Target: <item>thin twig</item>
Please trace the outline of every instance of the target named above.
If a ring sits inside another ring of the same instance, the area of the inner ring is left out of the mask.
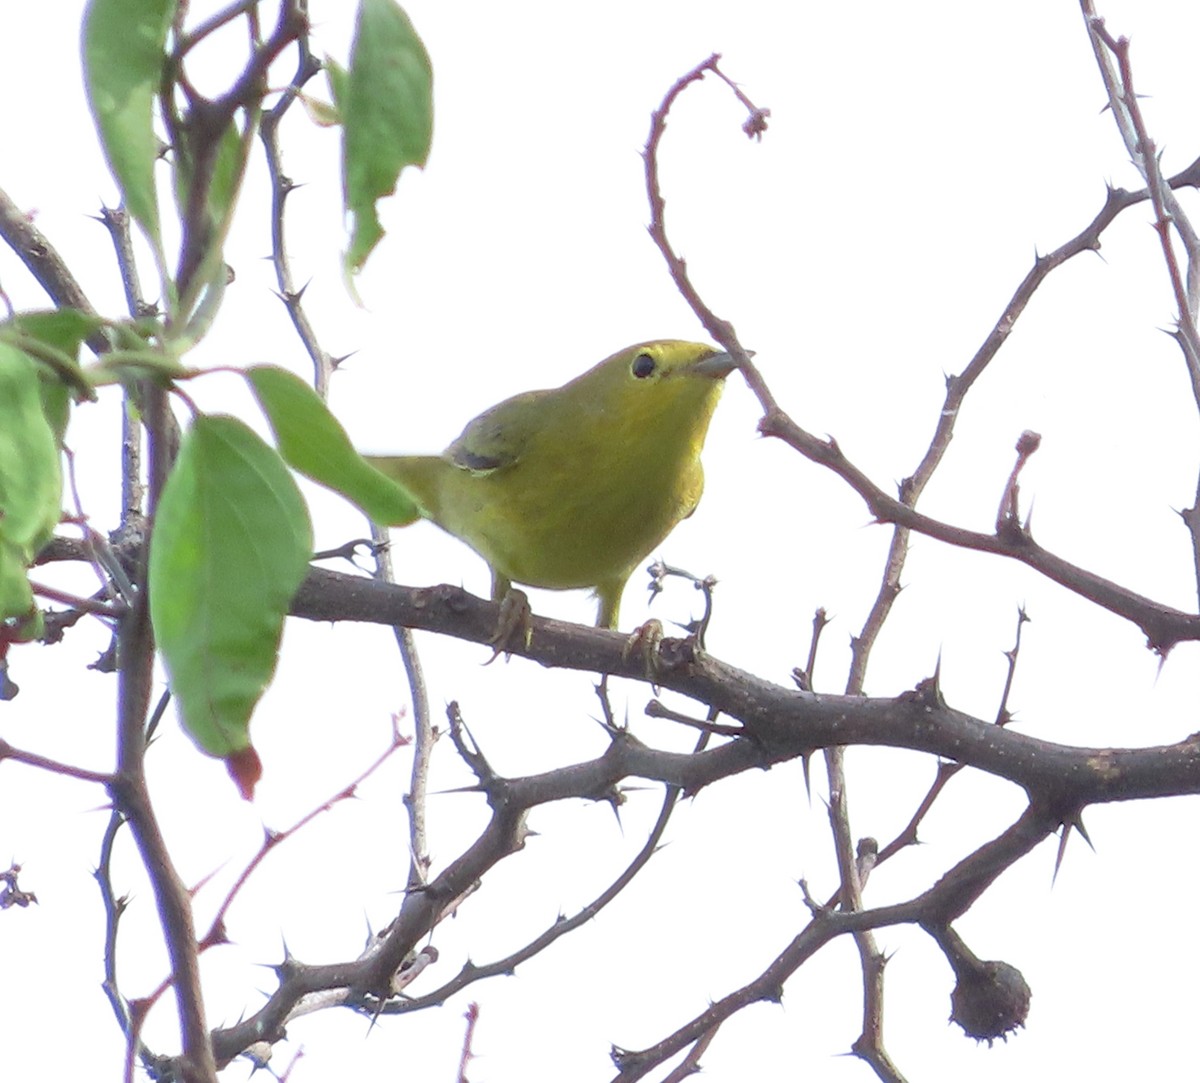
[[[413,754],[408,792],[403,796],[409,823],[409,870],[406,881],[408,891],[425,884],[431,861],[428,846],[427,809],[428,777],[431,766],[433,749],[439,734],[433,725],[426,683],[411,629],[394,625],[393,632],[407,679],[412,705],[414,733]],[[394,576],[386,529],[371,523],[376,566],[375,577],[381,581],[392,583]]]
[[[467,1066],[474,1055],[472,1051],[474,1035],[480,1013],[479,1005],[473,1001],[468,1007],[464,1015],[467,1022],[464,1034],[457,1079],[457,1083],[468,1083]]]
[[[7,759],[58,775],[108,786],[112,779],[112,774],[95,771],[58,761],[48,757],[21,749],[0,738],[0,762]]]
[[[1194,402],[1200,409],[1200,335],[1197,331],[1197,321],[1200,316],[1200,237],[1172,190],[1172,184],[1163,180],[1158,153],[1146,125],[1134,86],[1129,40],[1124,37],[1114,38],[1094,9],[1093,0],[1080,0],[1086,24],[1116,125],[1136,168],[1145,178],[1155,214],[1155,225],[1176,304],[1178,316],[1175,338],[1181,350],[1192,388]],[[1200,598],[1200,478],[1198,474],[1195,505],[1181,514],[1190,532],[1197,593]],[[1186,284],[1180,270],[1171,235],[1172,227],[1183,243],[1187,259]]]
[[[625,890],[658,851],[667,826],[676,807],[681,790],[678,786],[667,786],[657,818],[639,851],[624,869],[601,894],[572,915],[560,917],[538,936],[517,950],[501,958],[485,964],[467,963],[454,978],[424,996],[405,1001],[391,1001],[380,1009],[384,1014],[406,1014],[432,1006],[443,1004],[448,998],[469,985],[485,978],[513,973],[517,966],[539,954],[562,937],[592,920]],[[697,750],[702,750],[707,739],[703,737],[697,743]]]
[[[296,186],[284,170],[278,132],[282,120],[294,103],[304,85],[321,70],[321,65],[311,51],[306,33],[297,40],[298,53],[297,68],[288,86],[283,90],[274,106],[263,114],[260,132],[271,182],[271,259],[275,271],[278,294],[284,302],[296,332],[309,355],[314,367],[314,386],[323,399],[327,396],[330,378],[335,367],[332,355],[323,348],[302,304],[303,288],[297,288],[287,255],[285,223],[285,203]]]
[[[717,69],[720,54],[714,54],[678,79],[668,91],[659,107],[652,113],[650,130],[643,154],[647,195],[651,218],[648,228],[651,237],[667,264],[668,270],[677,288],[710,335],[734,357],[744,377],[765,407],[777,408],[772,394],[750,360],[750,354],[738,341],[732,324],[716,315],[701,298],[691,281],[684,261],[670,243],[666,229],[666,202],[660,186],[658,156],[669,112],[680,95],[689,86],[703,79],[706,72],[717,74],[732,88],[751,113],[751,119],[767,115],[769,111],[758,108]],[[748,134],[761,135],[761,128],[753,128]]]
[[[313,808],[289,827],[281,831],[268,831],[258,851],[245,866],[223,899],[205,935],[200,942],[201,950],[223,942],[223,930],[227,913],[238,895],[268,855],[323,814],[332,810],[337,804],[355,798],[359,786],[374,774],[397,751],[409,743],[394,732],[391,743],[349,783],[321,804]]]

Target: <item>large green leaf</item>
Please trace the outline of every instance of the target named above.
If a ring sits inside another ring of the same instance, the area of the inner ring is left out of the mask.
[[[62,482],[58,440],[43,408],[39,366],[20,350],[0,340],[0,619],[29,616],[33,609],[32,594],[24,574],[27,567],[49,539],[60,518]]]
[[[226,760],[245,797],[251,796],[258,771],[248,732],[251,713],[274,673],[284,618],[290,602],[304,576],[312,547],[311,524],[300,492],[278,454],[242,422],[227,416],[200,416],[186,435],[157,509],[150,550],[149,601],[155,630],[186,731],[203,750]]]
[[[153,100],[160,86],[165,58],[165,42],[178,0],[90,0],[83,24],[83,52],[85,87],[107,160],[118,183],[126,207],[157,245],[159,234],[159,218],[153,172],[160,147],[152,126]]]
[[[275,366],[258,366],[247,369],[246,376],[272,426],[281,454],[292,467],[311,479],[336,491],[359,506],[373,521],[386,525],[406,525],[420,517],[415,503],[407,493],[391,479],[365,461],[353,447],[345,431],[313,389],[294,374]]]
[[[343,161],[344,199],[353,224],[350,245],[345,257],[345,269],[351,273],[359,271],[383,234],[375,204],[394,192],[400,171],[409,164],[423,167],[429,154],[433,124],[432,69],[428,53],[404,11],[392,0],[361,0],[349,68],[344,79],[330,79],[344,124]]]

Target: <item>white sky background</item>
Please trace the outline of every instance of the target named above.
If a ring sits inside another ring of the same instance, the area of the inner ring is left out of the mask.
[[[688,91],[673,114],[662,153],[669,229],[706,301],[735,325],[784,407],[885,485],[912,471],[933,430],[946,372],[961,372],[1034,258],[1078,232],[1103,204],[1104,184],[1138,185],[1113,126],[1077,5],[666,3],[450,5],[412,0],[405,5],[435,64],[435,142],[427,171],[407,174],[384,214],[388,235],[358,284],[366,308],[356,310],[341,287],[336,139],[294,111],[284,132],[287,172],[303,184],[288,204],[292,265],[323,344],[351,357],[333,383],[333,407],[366,450],[438,450],[478,411],[518,390],[559,384],[619,347],[650,337],[702,337],[648,238],[640,157],[650,114],[674,79],[714,51],[772,122],[761,146],[744,139],[741,109],[714,79]],[[501,1083],[610,1079],[609,1045],[650,1045],[764,968],[804,924],[798,876],[822,899],[836,887],[819,775],[811,808],[796,764],[718,784],[677,810],[667,848],[609,911],[509,979],[495,979],[433,1011],[368,1027],[346,1011],[292,1024],[293,1081],[357,1078],[454,1079],[467,1001],[481,1002],[471,1080]],[[1021,485],[1038,540],[1064,557],[1181,609],[1196,606],[1187,537],[1174,511],[1195,501],[1196,413],[1169,329],[1174,312],[1148,205],[1125,213],[1092,254],[1053,273],[966,404],[950,454],[921,507],[967,528],[990,529],[1021,430],[1044,434]],[[1010,1080],[1022,1074],[1178,1078],[1193,1059],[1177,1035],[1194,1020],[1196,947],[1173,918],[1196,900],[1194,799],[1090,809],[1085,819],[1099,853],[1075,841],[1052,888],[1053,839],[1008,873],[957,926],[977,954],[1018,965],[1034,989],[1028,1029],[1004,1046],[978,1048],[948,1026],[950,968],[921,933],[888,929],[887,1049],[911,1080]],[[1198,728],[1195,645],[1178,647],[1160,674],[1138,631],[1016,566],[916,538],[897,609],[874,654],[867,691],[892,696],[931,673],[939,652],[949,704],[989,719],[995,712],[1019,604],[1031,614],[1012,701],[1021,731],[1082,746],[1171,742]],[[876,592],[887,534],[838,480],[755,434],[756,405],[734,376],[708,438],[706,499],[660,550],[669,562],[720,578],[711,653],[781,684],[805,657],[813,609],[830,610],[816,683],[840,692],[854,634]],[[253,726],[266,771],[254,805],[239,801],[220,764],[199,756],[171,720],[148,758],[157,807],[186,882],[217,873],[196,901],[201,928],[267,825],[281,829],[340,789],[378,753],[407,694],[387,629],[289,625],[278,677]],[[94,882],[104,794],[10,764],[0,770],[0,864],[18,859],[41,905],[0,915],[6,1075],[37,1079],[65,1061],[92,1080],[118,1080],[123,1043],[100,993],[101,912]],[[213,1025],[254,1009],[284,943],[307,963],[347,958],[396,911],[407,865],[403,757],[273,856],[231,913],[233,946],[204,957]],[[76,29],[82,4],[6,10],[2,186],[36,217],[104,313],[124,311],[107,237],[87,216],[115,198],[82,102]],[[443,956],[429,983],[512,950],[601,891],[640,844],[660,802],[650,786],[630,796],[619,832],[609,808],[574,805],[535,810],[535,836],[434,939]],[[589,675],[494,664],[479,647],[420,637],[435,713],[453,697],[497,770],[522,775],[593,757],[604,749]],[[707,1079],[866,1080],[870,1070],[844,1053],[860,1031],[859,969],[850,942],[834,944],[788,982],[782,1006],[758,1005],[729,1022],[703,1058]],[[100,769],[112,766],[114,678],[83,671],[107,636],[81,624],[59,648],[15,651],[19,699],[0,706],[0,734],[17,745]],[[1192,3],[1104,3],[1111,30],[1133,36],[1136,85],[1169,174],[1200,154],[1199,11]],[[308,372],[270,278],[263,169],[256,167],[227,257],[239,276],[196,365],[277,362]],[[911,849],[872,876],[868,905],[905,899],[1011,822],[1023,805],[1016,788],[967,771],[953,782]],[[913,754],[855,750],[848,754],[854,834],[891,839],[933,779],[933,762]],[[153,902],[126,835],[115,876],[131,897],[119,947],[123,992],[145,994],[166,970]],[[72,427],[85,505],[100,530],[115,526],[116,413],[112,394]],[[484,562],[430,526],[396,533],[399,579],[489,589]],[[452,793],[430,801],[434,871],[459,853],[485,822],[482,798]],[[647,612],[640,574],[627,592],[622,623],[689,617],[700,599],[678,583]],[[330,495],[312,494],[319,548],[362,534],[362,520]],[[642,718],[647,688],[622,685],[617,700],[644,741],[684,749],[692,736]],[[317,47],[346,58],[352,5],[314,4]],[[254,415],[236,380],[214,376],[188,388],[205,407]],[[45,298],[5,250],[0,282],[17,306],[44,306]],[[590,622],[590,598],[534,592],[536,611]],[[434,788],[470,784],[446,741],[435,757]],[[174,1010],[159,1006],[146,1035],[159,1050],[175,1049]],[[92,588],[86,568],[54,580]]]

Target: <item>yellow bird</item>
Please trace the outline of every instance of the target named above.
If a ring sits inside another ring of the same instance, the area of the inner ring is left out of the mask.
[[[698,504],[703,486],[700,452],[725,379],[734,366],[731,356],[707,345],[673,340],[640,343],[620,351],[560,388],[520,393],[477,416],[440,456],[366,456],[367,460],[410,492],[424,516],[471,547],[491,565],[494,600],[506,599],[514,582],[549,589],[592,588],[599,601],[598,626],[616,628],[622,591],[632,572]]]

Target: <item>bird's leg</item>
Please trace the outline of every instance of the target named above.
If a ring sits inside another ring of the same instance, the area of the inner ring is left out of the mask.
[[[643,656],[645,677],[653,682],[658,672],[657,660],[659,647],[665,636],[662,622],[651,618],[629,636],[622,652],[622,658],[626,663],[637,652]],[[595,588],[599,600],[597,626],[617,630],[620,601],[628,575],[619,580],[600,584]]]
[[[503,653],[510,654],[514,642],[519,642],[527,649],[531,643],[532,633],[531,619],[532,611],[527,595],[522,591],[513,587],[510,580],[493,570],[492,599],[500,604],[500,611],[495,632],[487,643],[494,649],[488,665]]]

